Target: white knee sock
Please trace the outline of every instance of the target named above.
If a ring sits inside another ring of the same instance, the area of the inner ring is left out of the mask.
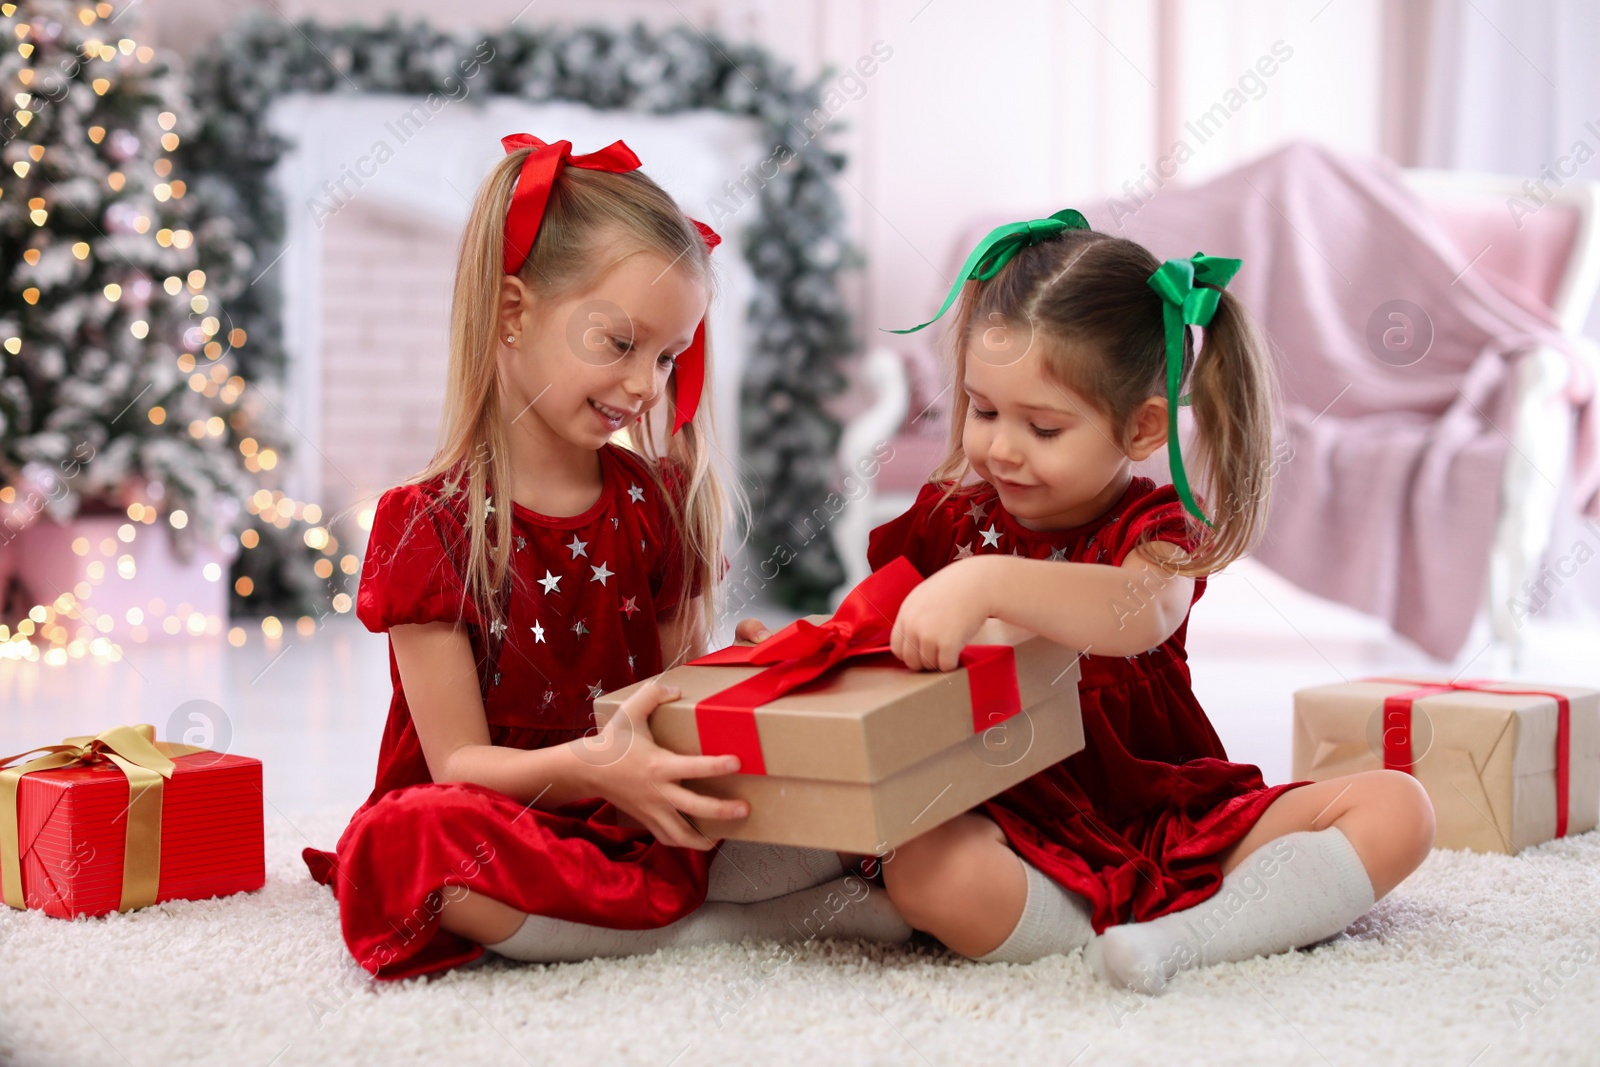
[[[1217,894],[1198,905],[1145,922],[1110,927],[1090,944],[1084,956],[1101,978],[1114,984],[1152,993],[1160,992],[1177,970],[1274,954],[1321,941],[1337,934],[1372,907],[1376,896],[1366,869],[1345,834],[1335,826],[1324,830],[1289,833],[1259,848],[1225,876]]]
[[[1066,890],[1019,856],[1027,877],[1027,893],[1022,915],[1010,935],[996,949],[973,959],[985,963],[1028,963],[1052,954],[1069,952],[1086,944],[1094,933],[1090,920],[1092,910],[1084,898]]]
[[[835,851],[732,840],[723,840],[711,864],[707,901],[745,903],[763,901],[836,880],[844,874],[844,867]]]
[[[641,930],[620,930],[529,914],[520,928],[507,939],[484,946],[502,955],[523,961],[556,962],[646,954],[661,948],[738,941],[745,936],[784,941],[855,938],[884,942],[903,942],[913,933],[884,891],[853,875],[817,886],[756,903],[709,902],[676,922],[660,928]]]

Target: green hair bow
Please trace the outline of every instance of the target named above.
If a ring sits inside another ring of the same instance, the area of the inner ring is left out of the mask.
[[[1185,508],[1211,527],[1215,525],[1201,510],[1193,497],[1183,465],[1178,437],[1178,407],[1189,403],[1189,396],[1178,397],[1185,331],[1188,325],[1208,326],[1220,301],[1221,290],[1241,267],[1242,260],[1196,254],[1186,259],[1168,259],[1148,279],[1148,285],[1162,297],[1166,346],[1166,378],[1169,409],[1168,444],[1170,467],[1174,486]]]
[[[939,319],[955,301],[963,284],[969,280],[989,280],[1022,249],[1069,229],[1091,229],[1085,218],[1077,209],[1063,209],[1044,219],[1028,220],[1006,224],[996,228],[982,239],[967,258],[938,312],[928,321],[910,328],[885,331],[897,334],[907,334],[923,329]]]

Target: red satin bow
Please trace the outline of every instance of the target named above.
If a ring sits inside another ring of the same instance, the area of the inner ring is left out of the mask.
[[[756,645],[733,645],[690,661],[692,665],[770,665],[768,669],[696,703],[696,722],[703,754],[737,754],[741,760],[740,774],[766,774],[753,711],[815,678],[846,659],[889,651],[890,632],[904,598],[924,579],[903,555],[870,575],[846,596],[833,616],[820,625],[801,619]],[[968,670],[975,733],[983,731],[1020,710],[1021,704],[1012,646],[969,645],[961,653],[960,661]]]
[[[503,272],[514,275],[525,264],[541,225],[555,178],[564,165],[619,174],[639,169],[642,162],[621,139],[593,153],[573,156],[571,141],[548,142],[527,133],[503,136],[502,144],[507,154],[526,148],[530,150],[521,167],[504,227]],[[705,375],[705,325],[703,317],[688,348],[676,360],[676,399],[673,434],[693,418],[699,402]],[[709,251],[719,244],[722,238],[699,220],[690,219]]]
[[[676,405],[672,433],[676,433],[683,425],[692,419],[703,391],[706,359],[706,325],[703,317],[697,326],[689,347],[678,357],[675,364],[676,384]],[[688,219],[699,233],[709,253],[721,243],[721,237],[702,221],[692,218]]]
[[[564,165],[613,173],[623,173],[638,169],[642,162],[621,139],[593,153],[573,156],[571,142],[565,140],[549,143],[526,133],[502,137],[502,144],[507,154],[526,148],[531,149],[523,162],[506,219],[503,253],[504,273],[513,274],[520,270],[529,255],[541,224],[555,178]]]
[[[1570,701],[1564,694],[1542,690],[1497,688],[1504,684],[1485,679],[1443,683],[1396,678],[1378,677],[1361,679],[1368,682],[1417,686],[1421,687],[1386,697],[1384,704],[1383,737],[1385,768],[1413,773],[1414,761],[1411,740],[1412,710],[1414,700],[1453,691],[1468,691],[1505,695],[1540,696],[1555,700],[1557,707],[1556,761],[1556,837],[1566,836],[1569,813],[1570,771]]]

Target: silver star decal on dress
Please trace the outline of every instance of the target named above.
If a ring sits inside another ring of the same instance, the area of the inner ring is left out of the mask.
[[[589,699],[597,699],[602,695],[603,689],[602,684],[598,681],[589,686]]]
[[[506,625],[499,617],[492,620],[490,627],[492,635],[498,638],[506,631]]]
[[[485,503],[485,511],[486,515],[493,514],[495,509],[492,503],[492,497],[487,497]]]
[[[1057,561],[1065,560],[1067,555],[1067,550],[1064,546],[1051,549],[1050,560]]]
[[[602,561],[599,566],[590,565],[593,573],[592,581],[599,581],[603,587],[606,585],[607,579],[616,572],[610,572],[606,563]]]
[[[981,532],[984,547],[998,547],[1000,534],[992,522],[987,530]]]
[[[640,609],[636,606],[636,597],[627,597],[620,610],[628,617]],[[632,658],[630,655],[630,667]]]
[[[579,620],[573,625],[572,629],[575,634],[580,637],[589,632],[583,620]]]
[[[611,523],[614,530],[618,528],[620,520],[616,517],[614,515],[611,519]]]
[[[545,578],[537,580],[537,584],[541,584],[544,588],[546,594],[559,591],[559,581],[561,580],[559,576],[554,576],[547,568]]]
[[[543,706],[548,707],[553,704],[555,697],[553,690],[547,689],[543,694]]]
[[[520,551],[526,547],[526,541],[523,536],[519,535],[515,539],[516,548]]]
[[[1014,557],[1017,556],[1022,556],[1022,554],[1018,548],[1014,547],[1011,553]]]
[[[630,672],[634,671],[635,667],[635,656],[631,654],[627,656],[627,660]]]
[[[641,552],[645,551],[647,547],[646,540],[643,538],[641,538],[640,543],[640,548]]]
[[[644,498],[644,491],[639,485],[632,485],[628,494],[631,500],[636,503],[641,502]]]
[[[972,518],[975,524],[984,520],[986,516],[986,510],[975,501],[974,500],[971,506],[965,514]]]
[[[588,542],[579,540],[574,533],[573,540],[564,546],[570,549],[573,560],[581,555],[587,556],[586,547]]]
[[[492,686],[497,687],[500,683],[501,673],[497,671],[494,676]]]
[[[536,643],[545,643],[544,629],[540,623],[536,621],[530,629],[533,632]]]
[[[955,559],[967,558],[973,556],[973,548],[970,542],[959,546]]]

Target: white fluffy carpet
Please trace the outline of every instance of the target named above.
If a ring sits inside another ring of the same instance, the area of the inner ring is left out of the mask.
[[[1157,1000],[1109,990],[1088,972],[1077,953],[1024,966],[983,966],[955,957],[931,942],[891,948],[821,942],[799,947],[788,964],[772,942],[666,951],[644,958],[547,966],[514,965],[493,956],[441,978],[374,985],[354,964],[338,936],[336,902],[307,876],[297,852],[308,841],[331,847],[344,819],[269,817],[268,827],[268,883],[257,893],[201,902],[175,902],[127,915],[71,922],[0,908],[0,1062],[23,1064],[237,1064],[448,1063],[738,1064],[1148,1064],[1211,1063],[1600,1064],[1600,832],[1538,847],[1515,858],[1443,851],[1337,940],[1312,950],[1184,974]]]

